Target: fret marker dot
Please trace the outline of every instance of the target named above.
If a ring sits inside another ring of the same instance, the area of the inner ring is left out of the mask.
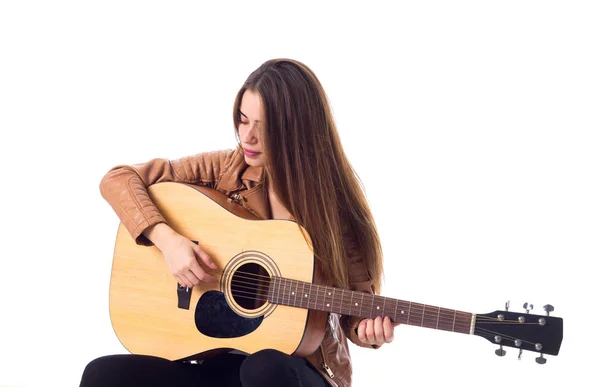
[[[331,295],[331,292],[329,292],[328,295]]]
[[[377,307],[378,311],[380,308],[378,305]]]
[[[296,294],[294,293],[296,292],[291,292],[292,295]]]
[[[404,314],[404,311],[402,309],[401,314]]]
[[[358,306],[358,303],[355,303],[355,306]]]
[[[305,294],[305,297],[307,297],[307,294]]]
[[[331,306],[329,305],[331,304],[327,304],[327,307]]]

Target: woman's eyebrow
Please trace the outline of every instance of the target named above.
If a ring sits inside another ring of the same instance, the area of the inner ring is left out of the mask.
[[[248,117],[240,110],[237,111],[246,118],[248,119]],[[256,120],[254,121],[260,123],[260,120]]]

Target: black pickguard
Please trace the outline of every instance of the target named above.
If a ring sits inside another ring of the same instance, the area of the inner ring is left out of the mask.
[[[232,338],[244,336],[252,332],[258,328],[262,322],[263,316],[255,318],[246,318],[239,315],[232,311],[227,302],[222,292],[214,291],[208,291],[202,295],[197,304],[195,311],[195,323],[198,331],[207,336],[215,338]]]

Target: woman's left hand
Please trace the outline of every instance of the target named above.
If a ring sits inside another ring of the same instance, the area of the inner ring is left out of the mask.
[[[358,337],[360,341],[366,344],[382,346],[385,343],[391,343],[394,338],[394,327],[400,324],[398,323],[392,323],[390,318],[387,316],[383,319],[379,316],[374,319],[364,319],[359,323],[358,330]]]

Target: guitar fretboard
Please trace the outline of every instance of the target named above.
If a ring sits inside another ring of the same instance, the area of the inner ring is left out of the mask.
[[[268,296],[269,302],[295,307],[324,311],[365,318],[372,318],[388,316],[395,322],[416,326],[468,334],[472,333],[473,321],[473,314],[465,312],[385,297],[368,293],[347,290],[278,277],[272,277]]]

